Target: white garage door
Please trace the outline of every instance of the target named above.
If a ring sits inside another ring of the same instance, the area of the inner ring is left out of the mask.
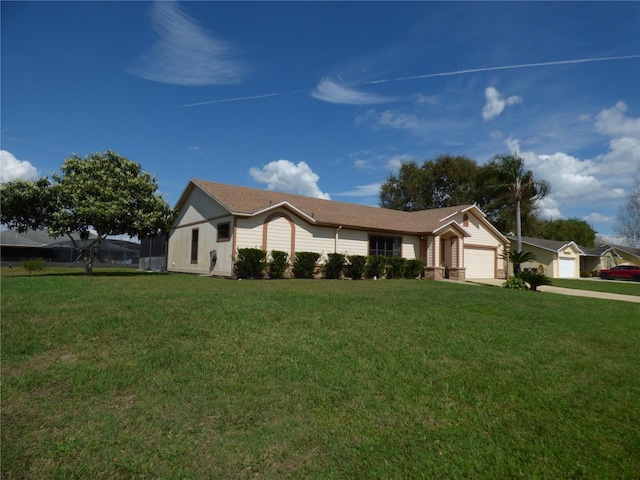
[[[466,279],[483,278],[495,278],[495,249],[487,249],[471,247],[465,247],[464,252],[464,258],[466,270],[465,275]]]
[[[559,258],[559,278],[575,278],[575,259],[571,258]]]

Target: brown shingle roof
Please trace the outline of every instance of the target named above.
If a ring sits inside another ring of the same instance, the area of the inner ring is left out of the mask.
[[[472,207],[472,205],[458,206],[414,212],[408,212],[302,196],[274,191],[225,184],[196,179],[192,179],[193,183],[220,203],[232,213],[238,215],[252,215],[273,207],[284,202],[305,214],[319,224],[364,229],[384,230],[416,234],[429,233],[448,222],[447,218],[456,213]]]

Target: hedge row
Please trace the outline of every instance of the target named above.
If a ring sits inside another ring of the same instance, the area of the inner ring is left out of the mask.
[[[298,278],[314,278],[321,276],[327,279],[351,278],[355,280],[381,278],[393,279],[400,278],[416,278],[422,276],[425,264],[423,260],[381,256],[348,255],[341,253],[328,253],[326,261],[322,264],[317,263],[322,254],[314,252],[297,252],[291,265],[289,255],[283,251],[273,250],[268,256],[266,251],[258,248],[240,248],[234,266],[234,271],[237,278],[252,279],[261,279],[265,278],[278,279],[291,277]]]

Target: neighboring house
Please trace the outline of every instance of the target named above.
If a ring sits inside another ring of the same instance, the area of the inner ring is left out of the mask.
[[[615,245],[608,245],[614,249],[619,258],[618,258],[616,263],[619,265],[624,264],[640,265],[640,249],[632,247]]]
[[[580,258],[584,253],[580,247],[573,241],[558,241],[526,237],[522,237],[522,251],[531,251],[537,258],[533,261],[522,264],[522,269],[534,269],[540,271],[550,278],[580,278]],[[516,250],[517,240],[515,236],[507,236],[511,243],[511,249]],[[513,273],[511,265],[509,273]]]
[[[612,268],[616,266],[616,260],[620,258],[613,247],[606,245],[605,246],[593,247],[579,247],[583,252],[580,258],[580,272],[593,272],[597,273],[599,270]]]
[[[179,214],[169,233],[167,265],[169,271],[209,275],[232,276],[234,259],[239,248],[260,248],[266,251],[279,250],[287,252],[292,262],[296,252],[309,251],[320,253],[326,260],[326,254],[335,252],[350,255],[382,255],[425,260],[425,278],[449,278],[461,280],[468,278],[505,278],[504,263],[501,257],[509,241],[490,224],[480,210],[472,205],[414,212],[407,212],[313,198],[267,190],[235,186],[201,180],[190,180],[176,205]]]
[[[4,263],[42,258],[51,262],[62,262],[67,263],[84,262],[80,252],[76,249],[70,239],[66,236],[56,238],[49,236],[45,230],[31,230],[21,233],[16,230],[2,230],[0,234],[0,259]],[[128,241],[107,238],[102,240],[97,258],[99,263],[120,264],[138,264],[140,253],[140,244]],[[81,240],[74,233],[74,237],[79,245],[83,246],[88,243]],[[93,241],[97,236],[91,235],[89,241]]]
[[[44,230],[30,230],[21,234],[16,230],[2,230],[0,233],[0,257],[3,263],[24,260],[29,260],[37,258],[42,258],[50,261],[54,259],[55,255],[52,247],[50,246],[54,240]]]

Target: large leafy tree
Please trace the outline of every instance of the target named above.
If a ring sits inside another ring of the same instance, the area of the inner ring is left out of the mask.
[[[633,180],[633,186],[625,203],[619,207],[617,223],[615,224],[614,229],[622,238],[625,244],[635,248],[640,242],[640,169]]]
[[[52,181],[45,177],[34,182],[18,180],[0,185],[1,222],[9,227],[24,231],[31,229],[47,228],[50,235],[54,237],[68,236],[75,247],[82,252],[87,275],[93,274],[93,263],[101,242],[105,237],[113,235],[127,235],[140,238],[161,233],[167,231],[174,217],[174,210],[157,194],[158,184],[156,178],[144,171],[139,164],[111,151],[94,153],[82,158],[75,154],[64,161],[60,174],[52,174]]]
[[[397,174],[390,174],[382,185],[379,194],[380,205],[385,208],[411,211],[467,204],[476,204],[487,216],[496,228],[503,232],[514,232],[516,228],[516,206],[508,191],[492,187],[503,182],[497,170],[478,165],[475,161],[464,156],[443,155],[433,160],[427,160],[421,165],[413,161],[402,164]],[[537,236],[541,233],[542,223],[538,216],[538,208],[533,197],[523,196],[520,202],[520,217],[522,221],[524,235]]]
[[[426,161],[420,166],[414,161],[403,163],[397,174],[390,174],[382,185],[379,194],[380,206],[398,210],[413,211],[474,203],[476,198],[476,182],[479,170],[477,163],[473,160],[463,156],[442,155],[435,159]]]
[[[551,220],[544,223],[542,229],[542,238],[550,240],[567,241],[573,241],[580,246],[589,247],[593,247],[595,244],[596,231],[583,219],[575,218]]]
[[[522,207],[524,203],[529,203],[535,207],[535,203],[547,194],[550,187],[549,183],[543,180],[535,180],[532,171],[525,168],[524,160],[516,154],[510,155],[497,155],[484,167],[480,177],[484,184],[482,189],[486,196],[485,198],[499,199],[505,195],[509,197],[515,208],[515,214],[517,245],[517,252],[522,251]]]

